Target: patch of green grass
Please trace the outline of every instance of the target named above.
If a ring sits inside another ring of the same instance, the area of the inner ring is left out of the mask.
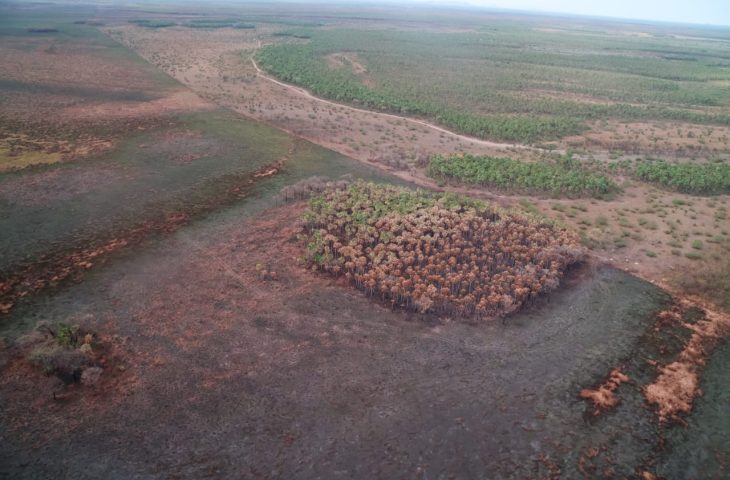
[[[700,260],[704,257],[699,253],[697,252],[687,252],[686,254],[685,252],[685,257],[692,260]]]
[[[621,227],[628,228],[632,226],[630,222],[625,216],[622,216],[618,218],[618,222]]]
[[[14,155],[10,155],[10,150],[3,145],[4,141],[0,139],[0,172],[7,171],[18,170],[35,165],[48,165],[60,162],[63,156],[59,153],[49,153],[41,151],[27,151]]]
[[[678,239],[672,238],[666,243],[670,246],[673,247],[678,248],[682,247],[682,243],[677,240]]]
[[[651,220],[642,217],[638,219],[638,224],[644,228],[651,230],[656,230],[658,227],[657,223]]]

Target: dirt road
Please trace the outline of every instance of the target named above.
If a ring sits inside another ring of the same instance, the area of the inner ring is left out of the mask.
[[[254,58],[255,52],[251,57],[251,61],[259,77],[273,83],[286,88],[309,99],[328,105],[363,113],[378,115],[388,118],[414,123],[455,137],[461,140],[475,143],[492,148],[503,148],[536,149],[533,147],[519,144],[494,142],[460,134],[454,132],[431,123],[421,120],[393,114],[358,108],[324,99],[314,95],[305,89],[280,81],[266,74],[257,64]]]

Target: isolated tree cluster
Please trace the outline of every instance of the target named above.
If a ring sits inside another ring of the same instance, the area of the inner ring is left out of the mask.
[[[582,259],[584,252],[576,235],[543,220],[506,211],[453,194],[433,194],[357,181],[343,189],[330,189],[311,199],[304,220],[302,239],[307,242],[307,260],[313,269],[344,277],[354,286],[393,305],[423,312],[483,318],[504,316],[516,311],[541,294],[557,288],[566,268]]]

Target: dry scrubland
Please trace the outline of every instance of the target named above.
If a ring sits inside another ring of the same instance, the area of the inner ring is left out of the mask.
[[[638,36],[633,25],[601,24],[584,31],[569,22],[547,32],[539,19],[505,24],[486,18],[495,31],[471,25],[464,32],[423,23],[416,26],[363,21],[317,28],[265,23],[252,30],[225,29],[193,30],[179,26],[155,29],[126,25],[108,28],[108,33],[210,100],[385,170],[406,180],[431,189],[446,189],[549,216],[576,230],[595,255],[633,273],[679,291],[706,292],[713,303],[727,303],[727,259],[730,239],[728,181],[728,89],[724,79],[722,41],[698,38],[689,43],[647,26],[646,35]],[[608,178],[608,188],[587,191],[534,185],[523,177],[505,185],[490,184],[481,189],[455,178],[429,175],[429,164],[433,154],[450,155],[463,153],[528,162],[559,164],[569,148],[577,166],[563,174],[583,177],[587,170]],[[636,158],[695,164],[711,164],[724,170],[716,175],[717,188],[693,191],[637,175],[633,166]],[[501,130],[483,140],[447,132],[408,116],[434,116],[428,122],[439,123],[439,106],[496,119]],[[552,122],[567,118],[582,124],[578,137],[565,130],[533,129],[529,110]],[[320,101],[305,91],[279,84],[251,64],[252,57],[258,58],[259,66],[332,99]],[[544,45],[570,45],[570,52],[541,55]],[[501,143],[506,139],[532,139],[537,146]],[[396,112],[404,118],[362,110],[362,106]],[[540,81],[548,82],[538,89],[523,83]],[[511,64],[501,58],[509,53],[517,55]],[[476,62],[484,50],[490,52],[483,63]],[[466,54],[454,57],[452,53],[464,46]],[[488,76],[481,75],[486,65],[491,65]],[[422,89],[437,93],[418,95]],[[452,89],[439,95],[439,88]]]

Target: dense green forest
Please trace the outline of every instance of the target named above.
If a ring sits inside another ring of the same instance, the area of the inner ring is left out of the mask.
[[[479,31],[460,33],[415,32],[411,31],[302,28],[281,32],[304,40],[266,46],[257,53],[257,60],[262,67],[283,80],[303,86],[324,97],[381,110],[429,117],[448,127],[479,137],[511,141],[534,142],[581,132],[586,121],[612,118],[620,120],[676,120],[707,124],[730,125],[730,54],[722,43],[666,37],[641,37],[606,35],[594,32],[545,32],[522,25],[507,24],[484,27]],[[329,62],[327,55],[344,52],[355,55],[366,71],[356,71],[351,64]]]

